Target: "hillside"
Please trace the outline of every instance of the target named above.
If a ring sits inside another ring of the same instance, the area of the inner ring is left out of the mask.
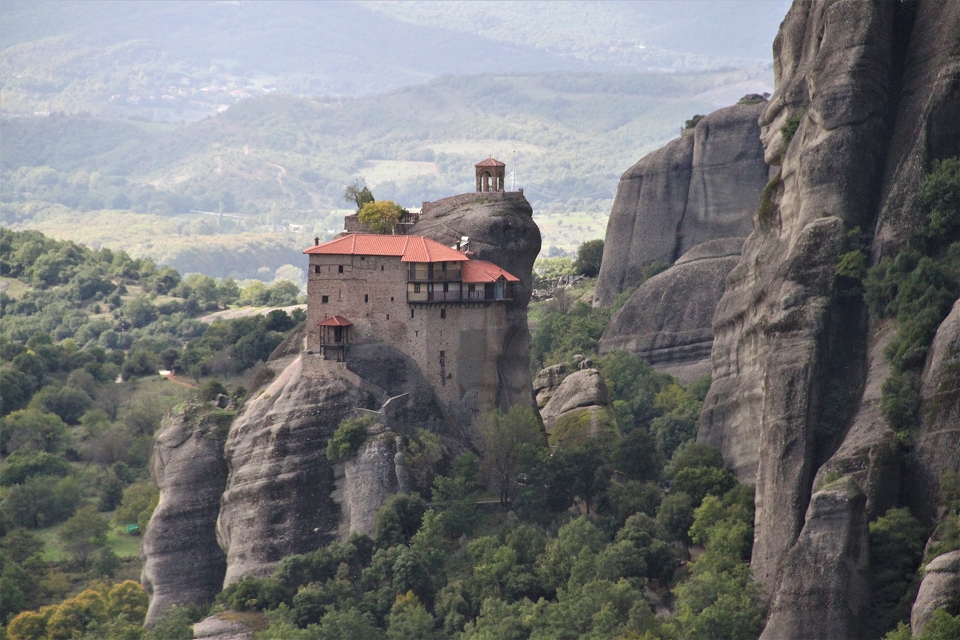
[[[524,189],[538,216],[545,216],[545,253],[553,246],[570,252],[583,240],[601,234],[618,176],[634,157],[675,136],[685,118],[710,110],[719,89],[730,88],[738,98],[744,87],[767,88],[769,68],[716,74],[649,74],[549,73],[442,77],[425,84],[367,98],[311,98],[277,94],[242,101],[215,117],[192,123],[168,124],[98,118],[86,115],[11,119],[3,121],[2,220],[15,228],[36,228],[55,237],[126,249],[187,271],[240,278],[260,277],[286,264],[300,267],[299,248],[342,229],[343,188],[364,178],[378,199],[394,199],[408,206],[473,189],[473,163],[490,154],[508,162],[508,182]],[[235,246],[251,247],[261,264],[231,253]]]
[[[8,2],[0,9],[3,73],[0,82],[4,113],[89,112],[105,116],[130,115],[162,120],[198,119],[243,97],[272,91],[327,96],[369,95],[427,81],[439,75],[539,71],[695,72],[711,69],[753,67],[769,58],[769,43],[788,3],[743,0],[718,6],[708,2],[665,3],[661,2],[524,3],[364,2],[243,2],[168,2],[144,5],[138,2]]]

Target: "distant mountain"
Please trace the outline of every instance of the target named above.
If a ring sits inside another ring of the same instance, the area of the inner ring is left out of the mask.
[[[769,61],[769,43],[788,3],[748,1],[726,2],[473,3],[469,2],[6,2],[0,8],[3,114],[85,111],[105,116],[132,115],[170,121],[198,119],[250,96],[276,91],[305,95],[369,95],[427,81],[437,75],[545,71],[692,72],[710,69],[752,67]]]

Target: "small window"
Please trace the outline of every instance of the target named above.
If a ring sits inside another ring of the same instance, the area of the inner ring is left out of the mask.
[[[446,317],[446,309],[441,309],[440,312],[440,317],[441,319],[445,319]]]
[[[381,271],[384,271],[384,265],[381,265]]]
[[[420,293],[421,291],[421,284],[419,283],[414,283],[414,293]]]
[[[314,269],[315,274],[320,274],[321,272],[321,267],[320,265],[316,265],[315,264]]]
[[[412,307],[410,310],[410,317],[414,319],[415,311]]]
[[[394,297],[392,296],[391,295],[390,301],[392,302],[394,301]]]
[[[342,273],[344,272],[344,268],[343,265],[339,265],[338,268],[338,273]]]
[[[368,294],[364,294],[364,303],[369,302],[369,296]]]
[[[386,320],[389,320],[390,319],[390,315],[388,314],[386,314]]]
[[[365,256],[361,256],[361,261],[365,261]]]
[[[329,296],[327,295],[322,295],[321,298],[321,303],[323,304],[327,304],[329,301]]]

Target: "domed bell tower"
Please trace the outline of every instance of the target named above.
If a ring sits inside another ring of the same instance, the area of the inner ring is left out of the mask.
[[[501,192],[505,191],[505,164],[491,157],[480,162],[475,165],[476,171],[476,192]]]

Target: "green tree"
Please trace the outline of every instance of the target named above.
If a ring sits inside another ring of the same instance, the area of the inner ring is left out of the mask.
[[[531,409],[514,404],[505,415],[498,410],[485,414],[477,430],[477,443],[483,454],[482,466],[492,484],[498,491],[501,504],[507,504],[513,495],[519,473],[532,464],[535,459],[537,449],[544,445],[544,434],[536,417]]]
[[[70,440],[70,431],[60,416],[35,409],[23,409],[9,414],[0,419],[0,444],[4,453],[11,453],[22,447],[31,446],[39,451],[54,453],[61,451]]]
[[[363,205],[358,214],[360,222],[368,226],[376,233],[386,234],[394,231],[402,215],[408,212],[393,201],[380,201],[378,202],[368,202]]]
[[[604,241],[600,239],[596,239],[583,242],[578,249],[577,259],[574,264],[574,268],[578,274],[592,278],[597,276],[600,269],[603,252]]]
[[[83,633],[91,623],[103,624],[108,621],[107,605],[102,595],[93,589],[87,589],[76,596],[61,603],[56,609],[47,622],[47,632],[49,640],[69,640]]]
[[[398,596],[391,609],[388,619],[387,636],[388,640],[429,640],[435,637],[434,628],[434,619],[412,591],[408,591],[406,594]]]
[[[358,418],[350,418],[342,420],[327,444],[326,455],[331,462],[341,463],[353,458],[366,440],[368,431],[375,423],[374,419],[369,416],[362,416]]]
[[[366,204],[375,202],[374,198],[369,188],[365,186],[361,187],[357,181],[353,184],[346,187],[344,194],[344,200],[347,202],[352,202],[356,207],[357,212],[360,212]]]
[[[83,390],[68,386],[61,387],[47,386],[40,390],[33,398],[30,403],[29,408],[55,414],[68,424],[75,425],[79,423],[81,417],[93,404],[92,399]]]
[[[408,543],[420,527],[426,510],[426,502],[418,495],[396,494],[391,496],[375,515],[374,524],[374,536],[378,544],[382,548]]]
[[[21,448],[9,456],[0,469],[0,486],[8,486],[25,482],[28,478],[40,475],[62,477],[67,476],[71,469],[69,464],[62,456],[49,454],[43,451],[38,451],[28,448]]]
[[[909,603],[902,600],[921,561],[927,533],[923,525],[905,508],[888,510],[884,515],[869,524],[870,559],[871,567],[871,601],[872,607],[869,626],[872,635],[879,636],[894,627],[897,622],[908,618],[910,613]]]
[[[136,483],[126,488],[119,506],[114,513],[114,523],[120,526],[126,526],[134,523],[139,525],[141,531],[145,531],[146,527],[159,501],[159,490],[151,483]]]
[[[108,523],[96,510],[91,504],[82,508],[64,524],[58,532],[58,537],[80,566],[86,568],[93,554],[106,545],[106,536],[109,529]]]
[[[65,519],[72,514],[82,499],[82,493],[79,485],[73,477],[67,477],[57,481],[53,478],[42,476],[29,477],[23,484],[12,487],[2,505],[3,514],[15,525],[29,529],[34,529],[52,525]]]
[[[656,520],[661,529],[667,534],[670,540],[682,543],[686,547],[690,544],[689,531],[694,521],[694,506],[692,498],[686,493],[673,491],[665,497],[658,511]]]
[[[193,623],[188,608],[175,605],[166,611],[154,624],[150,632],[150,640],[190,640],[194,637],[193,630]]]

